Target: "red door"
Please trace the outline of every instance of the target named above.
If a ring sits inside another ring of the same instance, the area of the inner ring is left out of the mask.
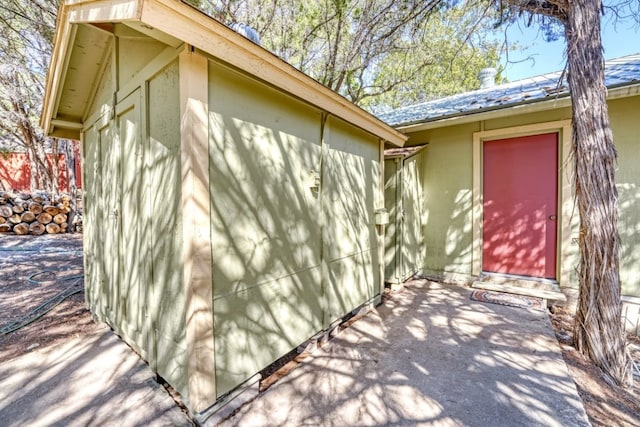
[[[556,279],[557,196],[558,179],[557,144],[558,138],[556,133],[483,142],[483,271]]]

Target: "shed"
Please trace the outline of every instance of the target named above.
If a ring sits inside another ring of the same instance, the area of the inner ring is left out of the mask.
[[[500,290],[523,292],[539,289],[552,292],[546,296],[563,298],[559,291],[571,297],[579,287],[576,269],[578,262],[578,217],[575,205],[570,155],[571,141],[571,115],[570,94],[562,73],[556,72],[405,107],[379,116],[409,137],[406,147],[429,143],[422,153],[419,172],[423,191],[424,221],[421,229],[413,231],[425,243],[424,260],[413,266],[420,274]],[[617,187],[619,195],[619,230],[622,242],[620,271],[627,327],[638,330],[638,311],[640,307],[640,164],[640,53],[606,61],[605,80],[610,121],[618,154]]]
[[[324,331],[354,309],[381,300],[384,225],[376,225],[377,211],[383,209],[383,145],[402,145],[406,137],[229,28],[183,2],[175,0],[65,0],[61,2],[41,124],[49,135],[82,140],[85,202],[85,279],[88,305],[97,319],[108,323],[180,393],[193,413],[202,414],[241,386],[255,384],[256,373],[319,331]]]

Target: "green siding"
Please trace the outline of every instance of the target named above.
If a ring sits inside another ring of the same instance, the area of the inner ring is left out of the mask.
[[[323,260],[326,265],[326,273],[322,281],[326,293],[327,309],[325,316],[325,326],[379,293],[378,285],[381,281],[378,268],[371,268],[379,265],[374,210],[374,189],[379,188],[380,170],[378,145],[375,138],[337,119],[329,118],[325,135],[325,156],[323,160],[322,193],[324,215]]]
[[[143,34],[127,28],[126,32],[130,33],[128,37],[117,37],[118,67],[119,88],[123,86],[135,78],[138,72],[142,69],[167,47],[165,44],[152,39],[147,38]]]
[[[425,247],[424,256],[424,269],[430,273],[446,272],[450,273],[471,274],[472,216],[472,134],[479,129],[475,123],[461,126],[439,129],[413,136],[411,138],[430,142],[423,152],[423,185],[425,201],[424,230]]]
[[[390,215],[389,223],[385,230],[385,280],[394,283],[402,283],[424,267],[425,241],[423,234],[424,229],[425,203],[423,184],[423,172],[425,168],[425,160],[424,151],[422,150],[406,158],[392,158],[385,160],[385,206]]]
[[[106,315],[108,322],[119,330],[123,329],[121,312],[123,308],[120,302],[121,297],[119,284],[119,270],[121,261],[119,247],[120,223],[117,213],[120,208],[119,193],[119,173],[120,169],[119,162],[120,149],[116,135],[113,122],[110,122],[108,126],[101,129],[99,133],[101,163],[102,167],[101,174],[101,199],[99,204],[101,213],[101,228],[103,233],[101,237],[103,260],[103,272],[104,282],[108,290],[106,297]]]
[[[218,396],[225,393],[322,328],[320,275],[321,250],[319,193],[312,186],[312,171],[320,172],[320,113],[303,104],[214,63],[210,63],[209,83],[210,137],[210,169],[215,346]]]
[[[92,311],[99,319],[107,322],[131,345],[143,354],[153,368],[188,400],[185,331],[185,305],[182,278],[182,244],[180,123],[178,65],[175,61],[146,81],[138,72],[166,46],[159,43],[134,39],[118,39],[118,49],[110,51],[111,55],[120,54],[119,62],[107,55],[104,71],[98,83],[94,102],[87,115],[92,118],[83,133],[86,221],[85,236],[87,299]],[[120,79],[118,86],[134,82],[135,90],[115,106],[115,115],[111,111],[117,75]],[[114,63],[118,64],[118,73],[114,72]]]
[[[319,331],[380,293],[378,239],[374,210],[382,205],[378,139],[281,92],[212,61],[209,71],[209,160],[216,389],[218,398]],[[170,58],[166,46],[119,26],[104,63],[83,131],[86,199],[87,298],[94,314],[105,321],[146,358],[153,369],[163,376],[188,402],[185,293],[183,279],[182,151],[180,127],[180,79],[178,61],[167,59],[164,68],[157,58]],[[116,93],[118,105],[112,105]]]
[[[83,234],[86,297],[90,310],[101,320],[105,320],[104,305],[99,303],[100,297],[103,292],[102,256],[101,238],[102,234],[101,207],[99,203],[101,199],[101,177],[102,170],[100,158],[99,130],[97,124],[87,129],[84,133],[82,153],[84,157],[83,168],[84,205]]]
[[[159,373],[166,379],[185,397],[187,396],[187,374],[185,320],[185,298],[183,281],[182,248],[181,169],[180,136],[179,76],[177,60],[170,65],[148,82],[148,92],[149,147],[146,162],[150,218],[151,258],[153,277],[147,288],[147,315],[156,347],[155,364]]]
[[[423,229],[425,209],[425,203],[422,176],[425,169],[424,160],[424,150],[403,160],[402,175],[402,210],[401,223],[402,237],[400,278],[405,280],[421,269],[424,263],[425,245],[423,234]]]
[[[609,103],[609,112],[616,148],[618,152],[618,168],[616,172],[616,179],[619,196],[619,231],[621,239],[620,270],[622,293],[626,295],[640,296],[640,133],[637,128],[640,121],[640,97],[632,97],[613,101]]]
[[[146,246],[143,241],[143,226],[145,219],[140,201],[143,195],[143,181],[137,177],[142,176],[143,154],[141,127],[141,109],[140,90],[133,93],[118,106],[116,115],[117,141],[119,141],[118,165],[119,173],[117,193],[118,212],[115,220],[118,224],[119,273],[117,283],[121,313],[121,317],[118,321],[126,331],[127,335],[137,338],[142,326],[141,321],[140,307],[143,306],[140,293],[144,282],[148,279],[145,275],[145,259],[142,255]]]
[[[571,119],[571,109],[567,107],[565,108],[557,109],[525,114],[520,114],[494,119],[484,121],[484,130],[490,130],[527,125],[554,121]]]
[[[305,104],[220,65],[210,62],[209,79],[210,172],[214,324],[217,392],[219,396],[230,390],[350,310],[362,304],[380,290],[375,289],[378,265],[373,218],[373,194],[379,171],[377,140],[334,119],[328,119],[323,135],[321,113]]]

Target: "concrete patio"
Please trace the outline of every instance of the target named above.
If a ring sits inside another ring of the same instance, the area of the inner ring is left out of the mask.
[[[224,422],[225,426],[308,425],[337,426],[435,425],[447,426],[589,426],[588,420],[575,386],[568,373],[546,312],[469,301],[470,289],[418,280],[409,283],[405,288],[368,315],[357,321],[328,344],[318,349],[297,368]]]

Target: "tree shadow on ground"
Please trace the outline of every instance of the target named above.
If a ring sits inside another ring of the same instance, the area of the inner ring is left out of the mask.
[[[546,425],[588,425],[580,400],[561,356],[546,313],[470,301],[468,289],[425,281],[415,281],[369,315],[357,321],[328,345],[316,351],[307,361],[228,420],[226,425],[452,425],[479,426]]]
[[[93,323],[86,308],[81,310],[83,294],[79,294],[21,330],[0,337],[2,347],[0,365],[0,423],[4,426],[54,426],[117,425],[138,426],[161,425],[192,425],[190,421],[156,380],[156,376],[142,360],[107,327]],[[0,249],[3,256],[0,294],[5,296],[0,304],[3,310],[2,325],[15,319],[42,303],[42,299],[65,286],[64,279],[68,270],[82,275],[82,236],[52,236],[3,236]],[[42,283],[30,283],[27,279],[36,273]],[[56,276],[40,274],[53,268],[60,274]],[[27,282],[28,290],[20,285]]]

